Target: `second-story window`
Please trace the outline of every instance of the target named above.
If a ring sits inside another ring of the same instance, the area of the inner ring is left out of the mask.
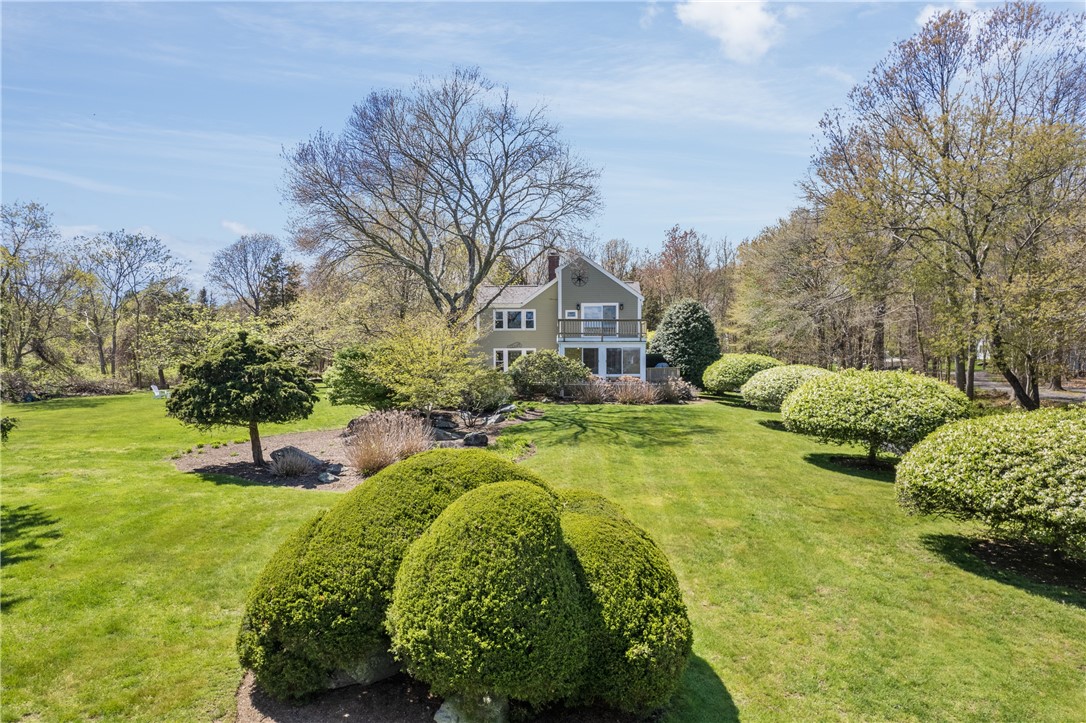
[[[536,321],[535,310],[493,310],[494,322],[493,328],[496,330],[534,330],[536,327]]]

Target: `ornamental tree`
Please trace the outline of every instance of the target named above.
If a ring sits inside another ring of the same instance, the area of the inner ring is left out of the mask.
[[[703,373],[707,367],[720,357],[721,351],[716,329],[711,317],[703,305],[692,299],[683,299],[672,304],[667,308],[650,344],[649,351],[663,355],[669,365],[679,368],[682,378],[691,383],[701,385]]]
[[[248,426],[254,464],[264,466],[258,427],[258,423],[280,423],[308,418],[317,399],[315,385],[307,379],[305,370],[284,358],[279,349],[241,331],[193,363],[180,366],[181,380],[166,403],[167,414],[202,430],[217,426]]]
[[[903,371],[846,370],[839,373],[819,376],[809,380],[786,397],[781,406],[782,418],[787,430],[815,437],[822,441],[840,444],[861,443],[867,448],[869,462],[875,462],[878,451],[885,445],[906,451],[944,424],[964,417],[969,413],[970,403],[965,394],[938,380]]]

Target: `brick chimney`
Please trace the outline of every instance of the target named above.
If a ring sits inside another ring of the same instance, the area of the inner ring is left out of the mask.
[[[547,282],[554,280],[556,278],[557,270],[559,266],[560,258],[557,251],[551,250],[547,255]]]

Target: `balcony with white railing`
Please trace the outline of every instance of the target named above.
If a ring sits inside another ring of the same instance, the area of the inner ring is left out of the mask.
[[[558,323],[558,341],[563,342],[588,341],[644,341],[646,337],[646,324],[644,319],[560,319]]]

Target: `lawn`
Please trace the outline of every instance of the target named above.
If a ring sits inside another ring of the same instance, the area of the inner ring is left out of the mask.
[[[695,629],[695,655],[667,721],[840,719],[1079,720],[1086,718],[1086,596],[993,570],[969,556],[963,524],[907,517],[897,506],[888,476],[838,470],[827,458],[835,449],[778,430],[774,414],[749,411],[727,400],[680,407],[548,407],[546,417],[505,433],[538,449],[525,463],[561,485],[592,488],[613,498],[663,546],[679,575]],[[3,452],[3,718],[16,719],[210,720],[230,715],[240,674],[232,646],[246,589],[284,534],[335,499],[335,493],[275,489],[176,473],[167,457],[183,448],[242,437],[240,430],[203,435],[163,417],[161,402],[140,396],[46,402],[4,411],[22,420]],[[312,419],[291,429],[337,426],[354,412],[322,405]]]

